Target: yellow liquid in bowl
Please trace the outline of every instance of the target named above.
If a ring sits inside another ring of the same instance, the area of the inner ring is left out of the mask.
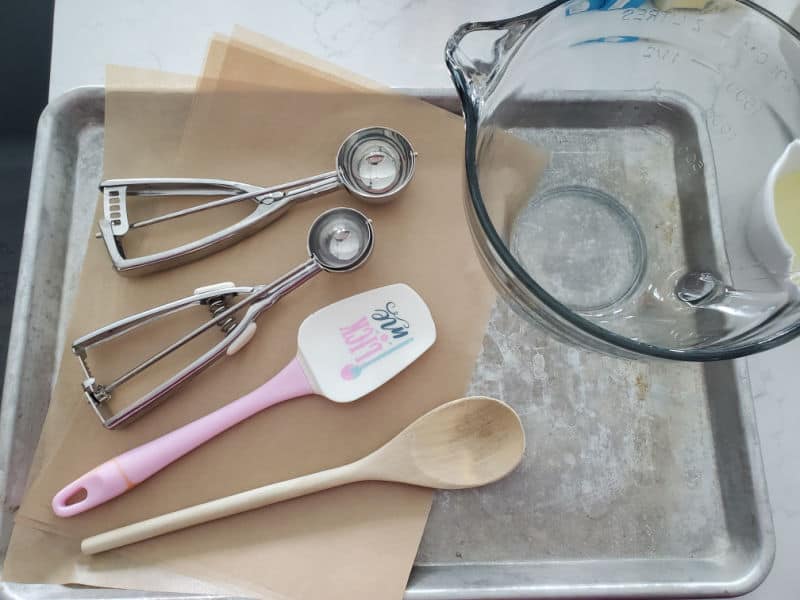
[[[774,190],[774,205],[776,218],[781,232],[786,243],[791,247],[794,254],[791,270],[793,280],[797,281],[800,277],[800,237],[800,171],[781,176],[777,181]]]

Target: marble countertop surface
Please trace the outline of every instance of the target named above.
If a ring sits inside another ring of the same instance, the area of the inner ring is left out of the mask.
[[[491,3],[474,0],[291,0],[266,2],[262,0],[130,0],[110,3],[104,0],[57,0],[55,9],[50,88],[51,99],[79,85],[103,84],[105,64],[114,63],[188,74],[200,73],[207,42],[214,33],[227,33],[238,23],[389,86],[416,88],[450,88],[450,81],[443,62],[443,43],[460,23],[473,20],[490,20],[522,13],[538,5],[518,0],[499,0]],[[794,564],[800,553],[800,403],[800,339],[781,347],[747,359],[750,373],[777,541],[776,558],[772,572],[758,589],[745,597],[749,600],[782,600],[800,597],[800,570]],[[786,19],[796,6],[795,0],[766,0],[761,3]]]

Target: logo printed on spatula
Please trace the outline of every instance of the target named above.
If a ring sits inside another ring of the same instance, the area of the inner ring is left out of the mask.
[[[394,284],[359,294],[338,302],[308,317],[301,326],[298,335],[298,357],[310,379],[319,387],[319,393],[337,402],[349,402],[388,381],[387,374],[397,373],[419,357],[435,340],[436,330],[430,311],[420,296],[406,284]]]
[[[384,307],[373,310],[369,316],[364,316],[353,324],[340,329],[343,340],[351,354],[354,362],[344,366],[341,373],[343,379],[350,380],[359,376],[364,369],[403,347],[413,342],[413,338],[409,336],[411,325],[399,316],[395,301],[388,301]]]

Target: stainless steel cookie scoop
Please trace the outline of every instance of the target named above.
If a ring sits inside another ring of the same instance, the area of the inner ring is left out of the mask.
[[[182,384],[223,356],[236,354],[255,334],[257,317],[284,296],[320,272],[344,272],[358,268],[368,259],[373,247],[373,232],[371,221],[359,211],[349,208],[334,208],[320,215],[311,225],[308,236],[309,259],[273,282],[256,286],[238,286],[231,281],[197,288],[192,295],[119,320],[77,339],[72,345],[72,351],[78,358],[85,377],[82,385],[85,397],[106,428],[113,429],[126,425],[154,406]],[[101,383],[89,367],[87,352],[90,348],[128,333],[137,328],[194,305],[204,305],[210,312],[212,318],[107,383]],[[114,390],[216,325],[224,337],[203,354],[121,411],[114,413],[109,405]]]
[[[197,259],[234,244],[264,227],[277,218],[294,203],[324,194],[343,187],[352,195],[370,203],[385,203],[406,186],[414,174],[416,153],[407,138],[395,130],[380,126],[357,130],[346,138],[336,154],[336,170],[299,180],[268,187],[261,187],[239,182],[216,179],[167,178],[115,179],[103,181],[100,185],[103,196],[103,217],[98,223],[100,231],[97,237],[102,238],[116,271],[126,276],[141,275],[174,267]],[[254,211],[245,218],[212,234],[180,246],[141,257],[128,257],[123,246],[123,238],[129,231],[246,200],[255,203]],[[127,206],[130,197],[190,196],[214,196],[219,198],[195,206],[135,222],[129,220]]]

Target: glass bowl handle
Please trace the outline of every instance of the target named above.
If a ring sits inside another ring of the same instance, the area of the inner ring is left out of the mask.
[[[501,72],[508,59],[518,47],[519,43],[543,16],[566,0],[556,0],[538,9],[516,17],[493,21],[466,23],[457,28],[448,40],[445,49],[445,61],[463,103],[466,99],[475,106],[489,93],[497,74]],[[469,35],[483,31],[483,36]]]

